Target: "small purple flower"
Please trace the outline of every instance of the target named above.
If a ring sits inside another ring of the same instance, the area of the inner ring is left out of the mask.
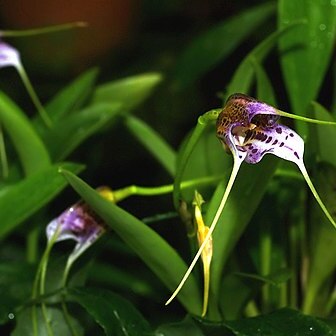
[[[273,107],[243,94],[234,94],[229,97],[223,110],[220,114],[217,120],[217,135],[226,149],[230,149],[231,152],[241,160],[253,164],[257,163],[262,159],[265,154],[270,153],[282,158],[299,164],[303,160],[304,146],[303,139],[295,132],[289,128],[278,123],[279,116],[276,109]]]
[[[75,240],[77,243],[71,255],[72,261],[76,259],[102,235],[106,231],[105,225],[101,218],[98,217],[87,204],[82,201],[80,201],[66,210],[62,214],[47,225],[46,234],[49,242],[57,234],[55,242],[71,239]]]
[[[14,48],[8,44],[0,41],[0,68],[9,66],[13,66],[17,68],[19,68],[23,65],[21,65],[20,55],[18,51]]]

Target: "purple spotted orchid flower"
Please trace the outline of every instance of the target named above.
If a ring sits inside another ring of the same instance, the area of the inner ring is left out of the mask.
[[[282,158],[296,163],[300,165],[303,159],[304,147],[303,139],[289,127],[279,124],[278,121],[279,117],[278,110],[267,104],[245,95],[241,94],[235,94],[230,96],[223,110],[218,117],[216,127],[217,131],[217,135],[226,149],[229,149],[238,161],[245,161],[252,164],[258,163],[262,159],[265,154],[270,153]]]
[[[60,216],[56,218],[47,225],[46,234],[49,241],[56,237],[55,242],[71,239],[75,240],[77,243],[69,258],[71,264],[76,259],[100,237],[106,230],[105,225],[102,220],[102,219],[97,216],[85,202],[80,201],[63,212]]]
[[[241,165],[243,161],[252,164],[258,163],[267,154],[272,154],[286,160],[294,162],[300,170],[317,202],[328,219],[336,229],[336,223],[320,198],[308,174],[303,160],[304,148],[304,141],[298,134],[288,127],[278,123],[279,117],[282,116],[314,123],[323,124],[336,124],[333,122],[326,122],[289,114],[265,103],[257,100],[244,94],[237,93],[230,96],[217,118],[216,127],[217,135],[226,150],[232,153],[234,160],[232,171],[224,194],[204,240],[183,278],[174,292],[166,303],[169,304],[180,291],[193,269],[210,239],[225,205]]]

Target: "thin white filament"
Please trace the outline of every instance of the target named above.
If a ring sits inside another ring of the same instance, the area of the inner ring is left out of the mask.
[[[231,190],[237,175],[240,167],[245,157],[240,158],[237,154],[233,153],[234,161],[232,171],[224,193],[222,199],[218,208],[211,224],[208,232],[204,240],[189,267],[178,286],[171,296],[164,305],[168,305],[175,298],[182,288],[195,266],[211,236],[218,222],[220,216],[223,210]]]

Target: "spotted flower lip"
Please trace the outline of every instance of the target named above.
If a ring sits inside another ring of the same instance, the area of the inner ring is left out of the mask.
[[[270,153],[287,160],[297,163],[303,159],[304,147],[303,139],[295,132],[286,126],[282,125],[278,123],[279,116],[276,108],[243,94],[238,94],[230,95],[223,110],[220,114],[217,120],[217,135],[222,142],[225,148],[229,149],[232,153],[248,163],[254,164],[259,162],[265,154]]]
[[[77,243],[71,255],[74,260],[90,246],[106,231],[106,227],[102,219],[96,215],[88,205],[84,202],[80,201],[63,212],[60,216],[56,218],[47,225],[46,234],[49,242],[55,234],[57,235],[55,242],[71,239],[76,241]]]

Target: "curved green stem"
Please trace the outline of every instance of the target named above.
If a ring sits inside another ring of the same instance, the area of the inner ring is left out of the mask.
[[[178,165],[174,182],[173,200],[175,208],[177,209],[179,208],[179,204],[181,192],[181,183],[186,166],[189,159],[196,145],[207,126],[211,121],[216,121],[222,109],[214,109],[207,112],[198,118],[198,122],[185,147],[181,156],[181,160],[179,165]]]
[[[240,157],[234,154],[234,162],[231,174],[228,182],[220,204],[213,219],[208,232],[205,238],[193,260],[190,265],[187,271],[183,277],[180,283],[176,289],[166,303],[167,306],[177,295],[190,275],[197,262],[200,257],[212,234],[218,222],[220,216],[223,210],[227,200],[232,188],[240,167],[245,157]]]
[[[85,22],[79,21],[77,22],[67,23],[59,25],[56,25],[38,28],[21,30],[8,30],[0,31],[0,37],[23,37],[36,35],[47,34],[57,32],[74,28],[78,28],[87,27],[88,24]]]
[[[0,153],[1,169],[2,175],[5,180],[8,176],[9,172],[7,156],[5,145],[3,130],[1,124],[0,125]]]
[[[53,246],[56,241],[59,234],[60,228],[58,228],[48,243],[39,263],[37,271],[35,277],[33,285],[32,294],[32,300],[36,300],[38,293],[39,282],[40,284],[40,295],[44,294],[45,284],[45,275],[49,258],[50,253]],[[38,329],[36,305],[34,304],[32,308],[32,314],[33,334],[34,336],[38,335],[37,331]],[[43,306],[44,305],[42,302],[42,311],[46,323],[47,331],[50,326],[47,315]]]
[[[278,115],[286,117],[293,119],[303,121],[310,123],[312,123],[324,125],[336,125],[336,122],[328,121],[324,121],[316,119],[309,118],[298,115],[293,114],[276,109]]]
[[[124,199],[128,197],[136,195],[143,196],[154,196],[166,194],[173,192],[174,188],[174,184],[165,185],[156,187],[144,187],[133,185],[114,191],[113,192],[114,201],[119,202]],[[196,186],[207,185],[212,184],[222,179],[224,175],[213,175],[215,176],[210,176],[189,180],[181,182],[180,187],[181,190],[195,187]]]
[[[24,84],[34,104],[43,121],[45,122],[46,126],[50,127],[52,126],[52,122],[49,116],[40,101],[36,93],[23,66],[21,65],[17,67],[17,69],[22,81]]]

